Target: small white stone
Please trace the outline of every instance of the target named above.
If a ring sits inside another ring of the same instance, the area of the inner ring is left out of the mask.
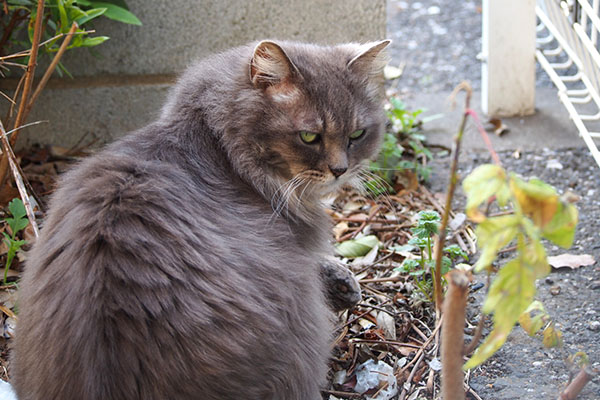
[[[544,364],[540,361],[536,361],[532,363],[533,367],[536,367],[537,368],[542,366]]]
[[[547,169],[554,169],[561,170],[563,169],[563,165],[557,160],[555,159],[551,159],[547,161],[546,166]]]
[[[435,15],[440,14],[441,9],[437,6],[432,6],[427,9],[427,13],[430,15]]]

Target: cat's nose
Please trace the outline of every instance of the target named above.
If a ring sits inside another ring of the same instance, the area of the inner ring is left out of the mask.
[[[335,167],[329,166],[329,168],[333,175],[337,178],[343,174],[347,171],[347,167],[345,166],[340,166],[342,167],[336,166]]]

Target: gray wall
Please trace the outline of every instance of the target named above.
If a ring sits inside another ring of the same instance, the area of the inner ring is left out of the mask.
[[[270,38],[289,39],[327,44],[343,42],[381,39],[385,37],[385,0],[309,0],[279,1],[257,0],[127,0],[130,9],[144,22],[142,27],[125,25],[108,20],[96,22],[97,35],[110,35],[111,40],[95,48],[95,56],[85,49],[79,49],[66,54],[65,64],[76,79],[52,79],[27,121],[49,120],[49,123],[28,128],[21,133],[19,143],[21,147],[36,142],[72,145],[85,135],[98,138],[100,143],[110,141],[153,120],[157,115],[170,86],[178,74],[195,58],[257,39]],[[13,81],[0,79],[0,87],[7,88]],[[3,102],[0,108],[5,109],[7,105]]]

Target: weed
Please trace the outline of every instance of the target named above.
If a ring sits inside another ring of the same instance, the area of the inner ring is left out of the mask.
[[[17,239],[17,233],[26,228],[29,223],[29,221],[26,216],[26,211],[23,203],[20,199],[16,198],[8,204],[9,211],[12,217],[7,218],[4,220],[8,225],[10,229],[10,234],[3,232],[4,237],[3,241],[8,247],[6,262],[4,272],[3,284],[7,285],[7,279],[8,271],[16,254],[27,241]]]
[[[409,240],[408,244],[412,250],[418,248],[420,252],[420,259],[406,259],[401,266],[395,269],[415,277],[415,282],[419,290],[429,302],[433,300],[433,278],[435,271],[435,260],[432,253],[432,237],[439,233],[440,215],[435,211],[420,211],[418,214],[418,221],[416,226],[411,229],[414,236]],[[468,261],[468,256],[458,245],[451,245],[443,248],[442,267],[442,275],[446,274],[450,269],[455,261],[462,258]]]
[[[406,106],[399,98],[391,97],[387,109],[387,115],[389,122],[389,131],[385,134],[383,143],[377,159],[370,164],[371,171],[378,177],[385,181],[385,188],[373,181],[369,181],[366,185],[368,190],[375,195],[381,194],[387,191],[393,191],[392,187],[397,173],[406,170],[414,171],[418,178],[427,181],[432,171],[422,162],[433,157],[431,153],[423,144],[425,137],[421,132],[422,122],[419,117],[424,110],[420,109],[413,111],[408,110]]]

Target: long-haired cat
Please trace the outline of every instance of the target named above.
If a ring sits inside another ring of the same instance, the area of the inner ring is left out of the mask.
[[[389,41],[328,47],[287,42],[264,41],[211,56],[188,70],[176,85],[158,121],[122,139],[74,168],[63,177],[54,197],[41,236],[30,253],[20,288],[20,310],[12,368],[14,385],[20,400],[50,400],[319,399],[327,368],[332,327],[328,297],[335,297],[336,274],[325,258],[333,252],[329,243],[329,221],[321,206],[322,197],[346,184],[358,184],[364,160],[374,156],[380,143],[383,123],[380,77],[385,58],[382,52]],[[348,296],[356,297],[355,287]]]

